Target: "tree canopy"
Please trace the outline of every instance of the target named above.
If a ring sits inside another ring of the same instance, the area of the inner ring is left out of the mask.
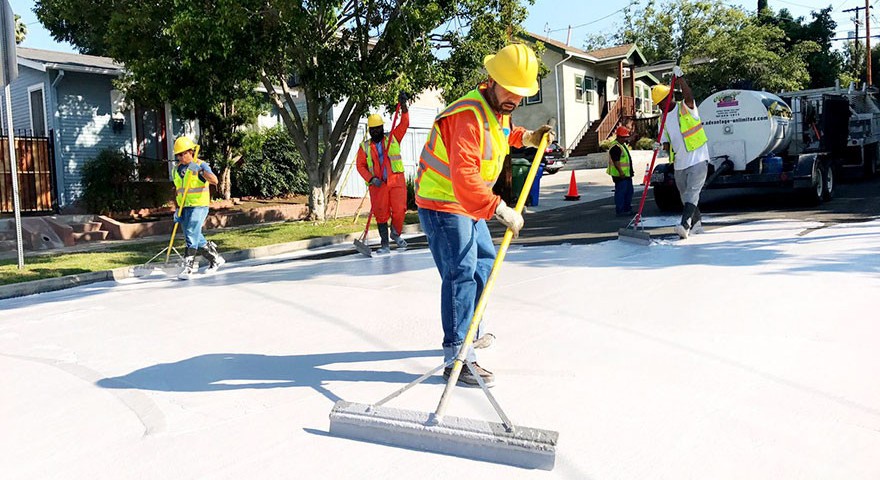
[[[307,166],[311,188],[310,207],[313,218],[324,219],[327,198],[333,193],[357,134],[359,121],[370,108],[393,105],[399,91],[416,92],[435,87],[452,96],[475,86],[482,58],[519,33],[519,22],[526,16],[524,7],[518,0],[348,0],[307,0],[299,3],[282,0],[211,0],[204,2],[180,2],[171,0],[37,0],[36,13],[56,39],[69,41],[87,53],[107,55],[124,63],[141,95],[188,104],[194,112],[207,112],[223,99],[239,98],[257,81],[276,105],[286,127]]]
[[[758,13],[750,13],[719,0],[634,0],[624,12],[622,23],[612,34],[598,34],[588,38],[585,48],[590,49],[624,43],[637,43],[649,62],[668,60],[680,61],[692,80],[692,85],[697,96],[705,95],[714,90],[733,87],[772,90],[792,90],[833,85],[841,70],[842,56],[830,48],[836,25],[830,17],[831,7],[813,13],[810,21],[793,17],[785,8],[776,14],[764,4]]]

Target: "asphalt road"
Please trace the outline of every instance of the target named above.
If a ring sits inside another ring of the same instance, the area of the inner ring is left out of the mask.
[[[868,221],[880,215],[880,176],[867,180],[853,180],[837,184],[834,199],[817,206],[808,206],[789,189],[741,189],[707,190],[702,193],[700,208],[704,215],[724,215],[726,224],[768,219],[785,219],[806,220],[820,222],[827,226],[839,223]],[[515,244],[531,245],[586,244],[616,239],[618,230],[628,224],[632,218],[615,217],[612,197],[585,203],[578,203],[562,208],[526,214],[525,227]],[[643,216],[648,217],[673,214],[658,210],[649,191]],[[678,239],[671,227],[646,229],[655,238]],[[491,221],[489,226],[494,238],[498,244],[505,230],[498,222]],[[428,246],[423,236],[410,242],[411,248],[424,248]],[[636,207],[641,194],[641,187],[637,185],[634,202]],[[707,230],[721,226],[706,224]]]

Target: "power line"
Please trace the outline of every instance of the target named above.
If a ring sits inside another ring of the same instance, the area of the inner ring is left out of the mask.
[[[549,33],[557,32],[567,30],[570,28],[575,29],[594,24],[606,19],[619,13],[625,10],[628,6],[622,8],[603,17],[593,21],[578,25],[566,27],[558,29],[550,30],[547,31],[549,37]]]

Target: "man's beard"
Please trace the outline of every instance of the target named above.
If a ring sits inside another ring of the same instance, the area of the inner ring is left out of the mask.
[[[487,95],[486,99],[492,109],[497,113],[506,114],[510,114],[517,108],[517,104],[511,102],[507,102],[503,104],[499,104],[498,98],[493,87],[487,89]]]
[[[371,139],[374,143],[378,143],[383,140],[384,136],[384,133],[371,133],[370,135]]]

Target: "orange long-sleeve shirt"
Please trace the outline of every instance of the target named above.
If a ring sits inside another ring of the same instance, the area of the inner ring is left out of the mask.
[[[484,181],[480,175],[480,165],[482,158],[482,152],[480,148],[480,126],[475,114],[470,111],[464,111],[438,120],[441,137],[446,148],[454,194],[459,203],[452,203],[416,198],[417,205],[422,208],[467,216],[474,219],[491,219],[501,200]],[[522,138],[526,130],[522,127],[512,127],[508,140],[509,145],[519,148],[522,147]],[[502,116],[496,115],[500,124]]]
[[[381,162],[373,161],[373,171],[371,172],[367,164],[367,157],[362,143],[357,153],[356,162],[357,169],[362,178],[367,182],[374,176],[382,179],[382,170],[383,164],[388,176],[388,184],[405,184],[405,179],[403,173],[392,174],[391,165],[388,155],[388,147],[384,147],[384,154]],[[399,142],[401,142],[409,126],[409,116],[408,112],[402,112],[400,116],[398,125],[394,128],[390,134]],[[370,141],[371,155],[373,159],[378,159],[378,153],[375,142]]]

